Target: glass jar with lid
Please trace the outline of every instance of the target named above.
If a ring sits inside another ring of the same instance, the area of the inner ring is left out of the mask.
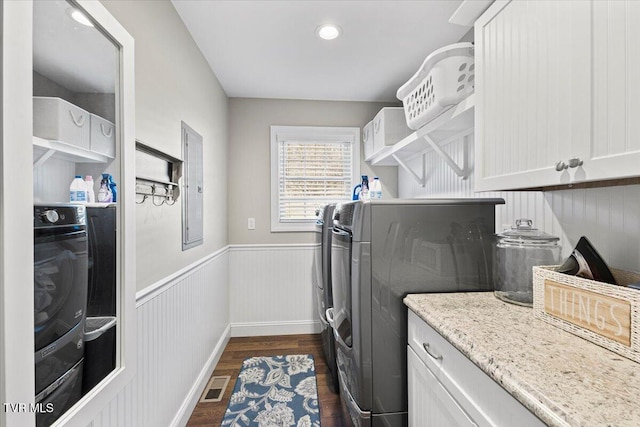
[[[529,219],[518,219],[515,225],[496,235],[497,239],[494,257],[494,294],[502,300],[520,305],[531,306],[533,301],[533,278],[532,267],[543,265],[556,265],[560,263],[561,247],[558,243],[559,237],[548,234],[543,231],[533,227],[533,222]]]

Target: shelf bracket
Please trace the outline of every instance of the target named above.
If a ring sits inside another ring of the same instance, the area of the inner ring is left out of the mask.
[[[463,143],[464,147],[463,154],[463,164],[461,168],[458,164],[434,141],[427,135],[421,135],[430,146],[445,162],[454,172],[457,176],[463,179],[467,179],[468,175],[467,166],[467,156],[468,136],[464,136],[464,140]]]
[[[395,161],[419,183],[421,187],[425,187],[426,182],[425,175],[425,155],[423,152],[422,157],[422,177],[418,174],[401,160],[395,153],[391,155]]]
[[[37,159],[33,161],[33,167],[34,169],[39,167],[47,161],[56,151],[55,149],[48,149]]]

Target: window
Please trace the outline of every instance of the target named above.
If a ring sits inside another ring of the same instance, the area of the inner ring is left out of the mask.
[[[353,186],[359,182],[359,141],[360,129],[351,127],[307,127],[271,126],[271,231],[314,231],[315,210],[326,203],[350,200]]]

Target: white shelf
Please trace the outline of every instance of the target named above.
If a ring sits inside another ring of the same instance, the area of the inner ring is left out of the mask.
[[[77,163],[106,163],[114,159],[108,156],[84,149],[64,142],[52,140],[48,140],[33,136],[34,158],[34,168],[41,166],[48,158],[57,158]]]
[[[473,132],[474,120],[475,95],[473,93],[458,104],[452,107],[410,135],[391,146],[384,147],[371,158],[370,164],[374,166],[401,166],[413,175],[417,181],[424,185],[424,165],[421,175],[407,167],[405,163],[411,158],[430,149],[438,153],[457,175],[464,179],[467,175],[466,164],[458,165],[439,147],[443,144],[449,142],[453,139],[463,137]]]

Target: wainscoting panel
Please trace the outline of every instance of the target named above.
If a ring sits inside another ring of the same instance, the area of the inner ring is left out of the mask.
[[[55,202],[64,202],[69,200],[69,187],[72,180],[76,174],[76,164],[72,162],[55,158],[50,158],[45,162],[33,170],[33,186],[34,202],[38,203]]]
[[[545,197],[553,217],[553,233],[561,235],[566,252],[573,248],[581,236],[586,235],[610,266],[640,272],[640,185],[630,185],[628,186],[606,187],[601,188],[557,191],[545,193]]]
[[[494,192],[474,193],[474,143],[471,135],[466,150],[470,174],[466,180],[459,179],[433,151],[425,151],[425,158],[427,182],[425,187],[421,187],[410,174],[398,167],[399,194],[400,198],[439,197],[502,197],[506,203],[496,208],[496,231],[514,224],[518,218],[528,218],[533,220],[536,227],[561,238],[560,243],[563,248],[563,257],[568,256],[581,236],[586,235],[610,266],[640,272],[640,185],[635,185],[582,189],[570,189],[546,192],[528,191]],[[460,162],[464,153],[464,141],[458,140],[443,146],[444,150],[453,158]],[[407,163],[417,170],[421,165],[422,159],[420,154]]]
[[[185,425],[203,389],[229,338],[228,247],[200,262],[188,267],[163,281],[137,294],[138,350],[137,373],[135,378],[119,395],[106,405],[104,410],[90,423],[91,427],[122,426],[150,427]]]
[[[230,290],[231,336],[252,336],[277,334],[316,333],[320,331],[318,322],[315,317],[315,304],[311,278],[312,261],[315,244],[299,244],[295,245],[233,245],[230,249]]]

